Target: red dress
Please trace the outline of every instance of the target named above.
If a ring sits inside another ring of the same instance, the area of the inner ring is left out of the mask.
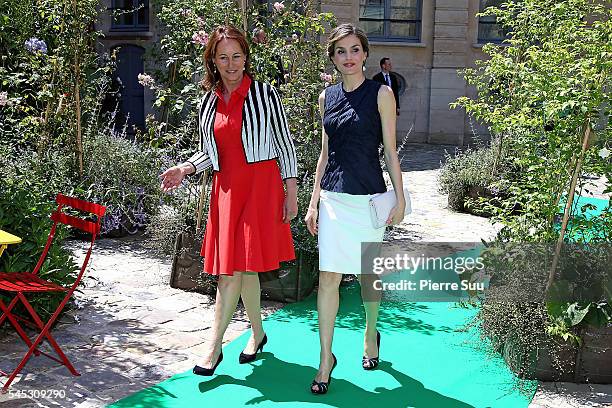
[[[276,159],[253,163],[247,163],[242,142],[242,108],[252,80],[245,74],[241,85],[232,93],[228,104],[225,103],[221,90],[216,90],[218,98],[214,127],[214,135],[219,157],[219,171],[214,173],[212,190],[207,223],[201,254],[204,258],[204,272],[215,275],[233,275],[235,271],[262,272],[270,271],[278,268],[280,262],[295,259],[293,243],[289,224],[282,222],[285,194],[279,168]]]

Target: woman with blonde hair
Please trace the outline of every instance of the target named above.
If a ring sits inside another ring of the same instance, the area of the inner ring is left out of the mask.
[[[200,148],[190,159],[165,171],[161,176],[163,191],[170,191],[178,187],[185,176],[213,168],[214,174],[206,231],[201,253],[204,257],[204,272],[218,276],[213,333],[208,355],[192,370],[197,375],[211,376],[223,358],[222,347],[223,337],[241,296],[251,325],[252,333],[246,348],[238,357],[241,364],[255,360],[257,354],[267,342],[261,319],[259,273],[277,269],[280,262],[295,259],[293,243],[289,223],[297,214],[297,160],[285,113],[277,90],[270,85],[252,79],[249,70],[250,53],[245,34],[231,26],[220,26],[211,34],[204,56],[206,71],[205,85],[207,92],[203,97],[199,106],[198,124]]]
[[[369,201],[372,196],[387,191],[378,154],[380,144],[384,145],[384,157],[396,195],[397,203],[388,216],[387,225],[399,224],[403,219],[406,202],[403,193],[402,175],[396,150],[396,102],[390,87],[366,78],[364,74],[366,60],[369,54],[369,43],[364,31],[350,24],[341,24],[330,33],[327,49],[328,55],[342,79],[340,83],[328,87],[320,94],[319,105],[323,126],[321,151],[316,170],[314,187],[305,221],[311,234],[318,234],[319,248],[319,285],[317,302],[320,344],[320,363],[318,372],[310,387],[313,394],[327,394],[333,368],[338,364],[332,349],[334,326],[339,304],[339,287],[343,274],[359,274],[366,316],[362,366],[365,371],[375,369],[379,363],[380,334],[376,329],[381,298],[363,295],[374,291],[364,291],[369,282],[361,272],[362,242],[382,242],[385,228],[373,228],[369,213]]]

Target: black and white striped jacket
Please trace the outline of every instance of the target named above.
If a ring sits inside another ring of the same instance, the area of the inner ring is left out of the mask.
[[[242,142],[247,163],[253,163],[273,159],[278,159],[282,179],[297,178],[297,160],[294,146],[283,107],[278,93],[274,87],[268,84],[253,80],[244,103],[242,113]],[[199,109],[199,120],[198,124],[200,140],[199,150],[187,161],[193,165],[198,173],[211,167],[216,171],[220,171],[217,147],[213,133],[218,97],[214,91],[210,91],[203,96]]]

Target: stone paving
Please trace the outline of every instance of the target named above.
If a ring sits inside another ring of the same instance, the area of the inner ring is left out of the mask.
[[[171,262],[154,256],[144,246],[141,238],[130,237],[122,239],[100,239],[97,243],[82,290],[77,296],[77,307],[65,315],[53,331],[58,342],[82,375],[74,378],[64,367],[56,367],[45,357],[33,357],[26,367],[25,374],[11,386],[11,391],[21,391],[24,396],[34,395],[35,390],[59,390],[65,392],[65,397],[9,399],[0,395],[0,407],[43,406],[102,406],[142,389],[160,382],[193,366],[202,355],[214,317],[214,299],[204,295],[173,289],[168,286]],[[25,348],[15,336],[0,332],[0,347],[3,357],[7,352],[10,358],[0,361],[0,369],[6,371],[15,366]],[[230,342],[249,327],[244,309],[240,308],[229,326],[224,343]],[[278,309],[282,304],[262,301],[264,313],[268,314]],[[71,245],[79,258],[85,254],[83,243],[74,241]]]
[[[11,388],[12,395],[0,395],[1,408],[52,406],[77,407],[95,407],[102,406],[191,368],[204,353],[214,315],[214,298],[204,295],[169,288],[170,260],[156,256],[144,245],[143,236],[118,239],[98,239],[81,292],[76,295],[76,307],[64,315],[52,332],[82,376],[74,377],[64,368],[43,357],[33,357]],[[447,242],[476,242],[494,237],[496,230],[485,218],[451,212],[447,208],[445,195],[438,192],[436,179],[445,150],[454,151],[452,146],[406,145],[403,151],[402,170],[413,200],[413,215],[388,235],[395,241],[410,240]],[[530,408],[544,408],[612,406],[612,386],[560,383],[541,383]],[[16,336],[0,329],[0,369],[8,371],[15,366],[25,349]],[[231,341],[250,327],[244,310],[240,305],[226,333],[224,344]],[[262,301],[263,314],[268,315],[283,306],[279,303]],[[69,242],[77,258],[84,256],[85,248],[83,242]]]

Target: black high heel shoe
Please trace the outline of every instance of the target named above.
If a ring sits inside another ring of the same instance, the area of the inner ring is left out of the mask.
[[[221,352],[215,364],[212,368],[204,368],[197,365],[193,367],[193,373],[197,375],[206,376],[212,376],[220,362],[223,360],[223,353]]]
[[[248,363],[254,361],[256,358],[258,350],[263,352],[263,348],[264,346],[267,342],[267,334],[265,334],[262,340],[257,347],[255,353],[251,354],[248,354],[241,352],[239,356],[239,363],[242,364]]]
[[[368,358],[364,356],[363,355],[362,362],[362,368],[365,370],[372,370],[376,368],[379,364],[379,356],[374,358]],[[378,354],[380,354],[380,334],[377,330],[377,342]]]
[[[310,389],[313,394],[325,394],[328,392],[328,388],[331,383],[332,377],[332,373],[337,364],[337,360],[334,354],[332,352],[332,356],[334,360],[334,362],[332,368],[330,371],[328,381],[326,382],[318,382],[314,379],[312,383]],[[314,387],[312,386],[317,386],[316,390],[312,388]]]

